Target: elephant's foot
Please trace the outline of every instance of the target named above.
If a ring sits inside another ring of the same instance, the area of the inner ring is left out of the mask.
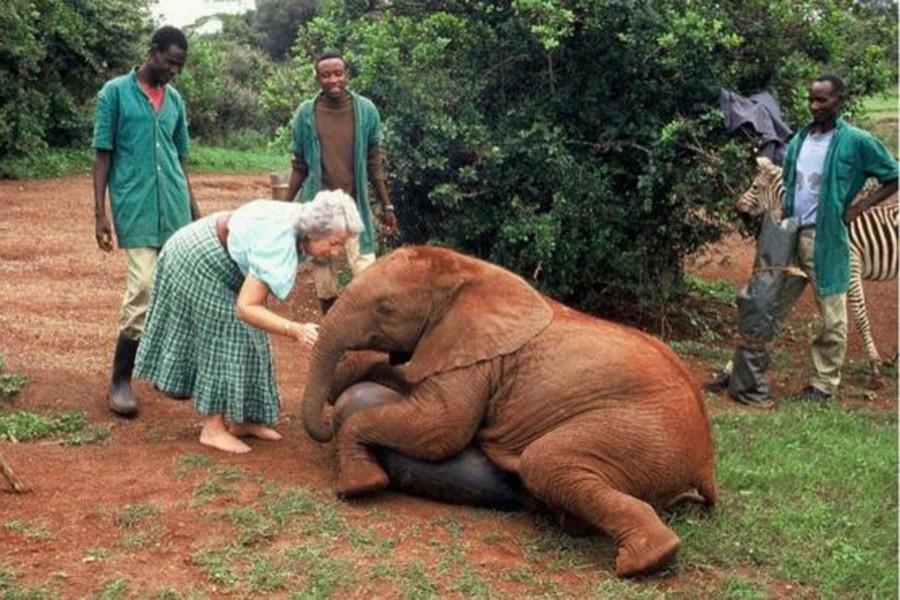
[[[336,484],[336,494],[342,498],[350,498],[365,495],[386,488],[389,482],[389,478],[383,469],[374,461],[356,459],[341,461],[340,470]]]
[[[674,559],[680,547],[680,541],[676,534],[666,527],[661,522],[650,527],[636,530],[623,539],[619,544],[616,562],[616,574],[620,577],[630,577],[652,573],[670,564]]]

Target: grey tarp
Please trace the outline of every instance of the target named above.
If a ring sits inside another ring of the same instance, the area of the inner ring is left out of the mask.
[[[743,126],[747,126],[760,136],[760,141],[757,154],[766,156],[777,165],[781,165],[786,144],[792,133],[791,129],[782,121],[780,107],[776,99],[769,92],[762,92],[746,97],[730,90],[720,89],[719,102],[724,118],[727,131],[732,132]]]
[[[785,286],[802,284],[803,272],[793,266],[799,226],[796,218],[784,219],[779,224],[769,212],[764,218],[763,225],[758,240],[753,272],[749,281],[737,295],[738,317],[738,339],[731,364],[728,392],[733,399],[745,403],[761,402],[769,397],[769,387],[763,376],[770,364],[769,346],[776,336],[777,317],[790,308],[782,300]]]

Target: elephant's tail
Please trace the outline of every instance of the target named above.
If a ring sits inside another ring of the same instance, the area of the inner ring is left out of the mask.
[[[701,471],[698,479],[693,483],[697,491],[702,498],[706,507],[711,508],[715,506],[718,500],[718,491],[714,479],[714,471],[713,462],[711,459]]]
[[[718,500],[718,490],[711,476],[704,479],[697,483],[696,487],[699,494],[701,496],[706,507],[711,508],[715,506]]]
[[[700,504],[707,508],[713,508],[717,502],[718,496],[717,489],[711,478],[705,479],[693,484],[694,488],[676,496],[664,504],[663,508],[670,509],[679,504],[686,502],[691,502],[696,504]]]

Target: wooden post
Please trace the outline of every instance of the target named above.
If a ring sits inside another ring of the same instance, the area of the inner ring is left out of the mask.
[[[22,484],[16,476],[12,469],[0,453],[0,471],[16,493],[26,493],[30,491],[29,487]]]

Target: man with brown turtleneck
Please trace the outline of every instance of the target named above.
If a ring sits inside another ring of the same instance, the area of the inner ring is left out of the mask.
[[[364,226],[364,232],[348,241],[345,247],[349,265],[354,277],[375,261],[375,250],[372,212],[368,200],[368,187],[371,182],[381,204],[384,233],[392,236],[396,230],[396,212],[390,201],[383,168],[384,156],[381,148],[383,134],[378,110],[370,100],[347,89],[348,76],[347,65],[339,53],[329,52],[320,56],[315,63],[316,80],[321,92],[300,104],[295,119],[292,140],[292,169],[288,189],[288,200],[310,201],[318,191],[340,189],[355,198]],[[314,263],[313,277],[322,312],[327,312],[339,293],[335,265]]]

